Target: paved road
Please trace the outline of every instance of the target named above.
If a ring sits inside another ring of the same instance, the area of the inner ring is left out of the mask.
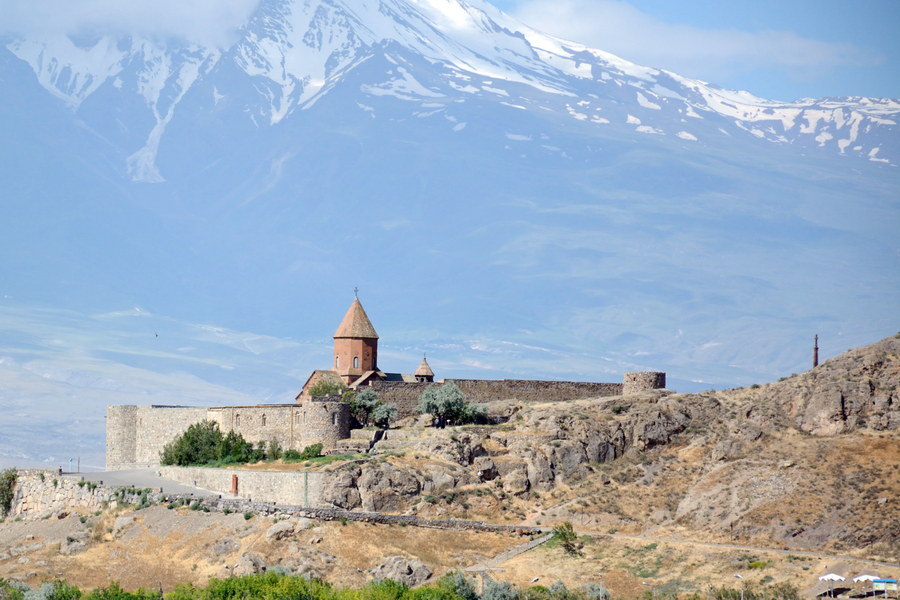
[[[159,476],[157,469],[146,468],[141,469],[101,472],[89,472],[68,474],[64,476],[82,477],[87,481],[101,482],[106,485],[126,487],[162,489],[165,493],[182,494],[192,494],[198,497],[215,497],[221,494],[212,491],[186,485]]]

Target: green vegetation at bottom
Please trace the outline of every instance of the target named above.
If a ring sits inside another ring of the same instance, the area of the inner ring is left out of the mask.
[[[337,588],[322,580],[280,572],[276,569],[266,573],[221,579],[210,579],[206,585],[180,584],[173,590],[164,594],[155,589],[124,590],[116,581],[107,586],[85,591],[61,581],[45,583],[33,590],[25,584],[0,578],[0,600],[610,600],[610,594],[602,584],[592,583],[576,590],[570,590],[561,582],[557,581],[549,587],[537,586],[521,589],[505,582],[487,580],[480,596],[475,590],[474,579],[456,571],[448,573],[431,584],[411,589],[407,585],[389,579],[371,582],[360,588]],[[744,588],[745,600],[799,600],[796,588],[788,584],[778,584],[762,588]],[[716,600],[739,600],[741,592],[735,589],[711,588],[706,597]],[[686,594],[681,597],[685,600],[702,600],[698,594]],[[675,599],[680,595],[673,592],[667,597]]]

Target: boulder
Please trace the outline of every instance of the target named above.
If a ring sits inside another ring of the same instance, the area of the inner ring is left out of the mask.
[[[87,544],[89,537],[89,533],[86,531],[81,531],[67,535],[64,541],[60,545],[60,554],[67,556],[81,552],[87,549]]]
[[[473,464],[474,469],[477,470],[479,478],[483,481],[490,481],[496,478],[499,474],[493,461],[489,456],[483,456],[474,459]]]
[[[126,527],[135,521],[135,518],[132,516],[119,516],[115,521],[113,525],[113,529],[112,533],[114,537],[118,537]]]
[[[274,524],[266,531],[266,540],[283,540],[294,535],[295,531],[295,527],[293,523],[289,521],[280,521]]]
[[[348,510],[358,508],[361,504],[360,492],[357,488],[357,479],[362,471],[358,465],[351,465],[339,469],[328,474],[322,483],[321,500],[337,508]]]
[[[248,552],[241,555],[232,572],[233,576],[239,576],[250,575],[266,571],[266,564],[264,560],[259,554]]]
[[[210,552],[214,555],[218,557],[230,554],[239,550],[240,544],[234,538],[223,538],[216,541],[210,548]]]
[[[518,495],[527,492],[530,486],[528,476],[525,468],[521,467],[510,472],[502,478],[503,490],[508,493],[514,495]]]
[[[396,467],[386,462],[365,465],[357,482],[358,491],[362,505],[363,510],[372,512],[395,511],[403,509],[407,501],[421,492],[421,485],[417,478],[409,471]]]
[[[418,560],[406,558],[401,556],[389,556],[385,562],[369,571],[369,574],[376,580],[391,579],[405,584],[411,587],[421,584],[431,577],[432,571],[425,565]]]

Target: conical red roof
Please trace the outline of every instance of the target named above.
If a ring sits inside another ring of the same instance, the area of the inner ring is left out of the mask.
[[[333,338],[353,338],[376,339],[379,337],[357,297],[351,305],[334,335]]]

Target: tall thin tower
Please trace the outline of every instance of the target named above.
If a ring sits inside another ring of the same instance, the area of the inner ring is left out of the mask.
[[[819,347],[818,346],[818,335],[816,334],[814,339],[813,358],[813,367],[814,369],[818,364],[819,359],[818,358]]]

